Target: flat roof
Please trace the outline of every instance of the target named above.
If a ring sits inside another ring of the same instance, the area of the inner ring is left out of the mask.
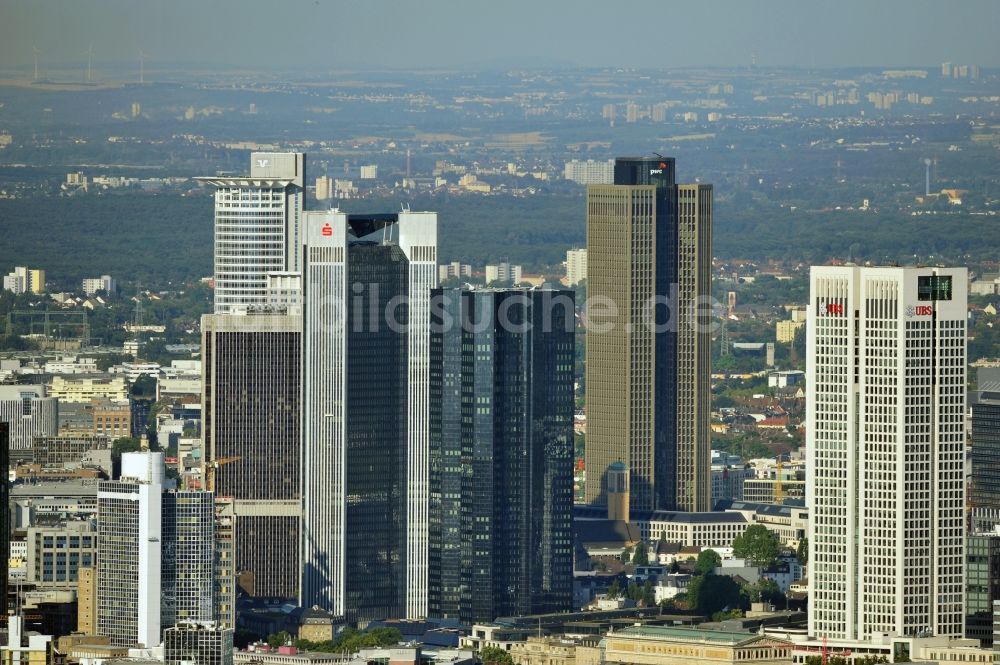
[[[643,625],[630,627],[616,633],[609,634],[607,638],[611,638],[618,634],[626,634],[641,637],[659,638],[668,640],[685,641],[716,642],[734,645],[763,636],[751,633],[714,630],[705,630],[693,628],[670,626]]]

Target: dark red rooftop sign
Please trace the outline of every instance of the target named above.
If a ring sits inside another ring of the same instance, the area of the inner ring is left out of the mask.
[[[322,228],[322,232],[321,230],[322,235],[327,237],[332,236],[332,228],[329,223],[326,223]]]
[[[844,308],[843,304],[837,303],[828,303],[826,306],[826,313],[829,315],[844,315]]]

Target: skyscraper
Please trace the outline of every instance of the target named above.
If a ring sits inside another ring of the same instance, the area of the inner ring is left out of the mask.
[[[807,348],[806,444],[808,461],[807,502],[811,511],[808,536],[810,571],[809,634],[816,637],[847,640],[867,640],[875,634],[963,636],[964,503],[967,277],[965,268],[813,267],[811,277]]]
[[[977,511],[991,511],[1000,516],[1000,383],[980,381],[975,401],[971,405],[972,444],[970,451],[970,457],[972,469],[970,499],[970,506]]]
[[[160,643],[162,579],[162,504],[164,473],[162,453],[125,453],[122,457],[122,471],[120,480],[100,482],[98,494],[97,622],[99,634],[109,637],[113,645],[154,647]]]
[[[0,421],[0,470],[4,475],[0,484],[0,498],[4,507],[4,511],[0,516],[3,520],[0,524],[0,553],[10,553],[10,531],[11,519],[9,497],[9,423]],[[0,613],[6,615],[8,611],[7,602],[7,588],[9,557],[5,555],[0,557]]]
[[[214,616],[214,504],[210,492],[172,491],[173,482],[164,478],[163,453],[159,452],[123,453],[121,479],[100,482],[98,493],[97,628],[99,634],[109,637],[114,645],[151,647],[161,643],[161,629],[181,620],[206,621]]]
[[[243,592],[250,597],[277,601],[298,599],[298,566],[301,508],[301,316],[264,311],[242,315],[207,315],[202,318],[203,425],[206,465],[204,478],[213,478],[215,495],[232,499],[233,537],[233,561]]]
[[[436,213],[411,212],[385,215],[350,215],[337,211],[306,213],[303,287],[304,323],[303,523],[301,603],[316,606],[355,621],[392,616],[421,617],[427,614],[428,462],[428,377],[430,290],[436,286]]]
[[[587,472],[586,495],[588,502],[603,505],[607,502],[605,473],[611,464],[622,462],[630,469],[631,509],[704,511],[710,508],[709,367],[710,333],[712,190],[710,185],[677,185],[675,179],[674,158],[623,158],[616,160],[614,185],[589,185],[587,197],[587,274],[590,323],[587,336],[586,364],[588,432],[585,455]]]
[[[575,331],[574,293],[570,291],[510,289],[435,290],[431,347],[431,474],[430,615],[469,622],[491,621],[500,616],[567,611],[572,607],[573,402]]]
[[[304,153],[278,153],[256,152],[251,154],[251,168],[249,176],[233,177],[202,177],[197,179],[215,186],[215,313],[222,314],[244,311],[249,307],[266,304],[267,274],[287,271],[300,272],[301,227],[306,185],[306,157]]]

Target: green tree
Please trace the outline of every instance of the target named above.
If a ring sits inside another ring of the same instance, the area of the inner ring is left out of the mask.
[[[632,557],[632,548],[627,546],[620,556],[620,560],[625,563],[630,562]]]
[[[709,549],[705,549],[699,555],[696,564],[696,572],[703,575],[713,573],[715,569],[721,565],[721,557],[716,551]]]
[[[480,659],[484,665],[513,665],[513,660],[510,653],[499,647],[493,646],[486,646],[479,652]]]
[[[807,538],[802,538],[799,542],[796,551],[796,558],[801,565],[806,565],[808,562],[808,542]]]
[[[290,641],[291,637],[289,633],[285,631],[280,631],[280,632],[269,634],[266,641],[271,648],[275,648],[286,645]]]
[[[651,580],[647,579],[644,584],[641,591],[641,601],[645,607],[651,607],[655,605],[655,590]]]
[[[779,551],[777,539],[764,525],[755,524],[748,527],[745,531],[733,541],[733,557],[745,559],[753,566],[767,566],[772,564],[776,561]]]
[[[645,542],[640,542],[636,545],[632,559],[632,563],[637,566],[645,566],[649,564],[648,548]]]
[[[702,575],[694,578],[687,587],[687,599],[690,607],[694,609],[700,614],[710,616],[716,612],[743,607],[744,603],[741,586],[729,576],[719,575]]]
[[[615,578],[612,583],[607,590],[606,595],[609,599],[615,599],[620,597],[622,592],[621,587],[617,578]]]
[[[137,452],[141,450],[141,443],[139,439],[134,437],[123,437],[115,440],[112,444],[112,455],[116,460],[121,458],[122,453],[127,452]]]

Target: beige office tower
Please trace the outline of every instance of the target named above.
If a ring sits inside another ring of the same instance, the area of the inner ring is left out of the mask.
[[[709,410],[712,187],[708,185],[675,185],[673,158],[628,158],[615,160],[615,184],[588,186],[588,317],[586,364],[586,402],[588,425],[585,456],[587,473],[586,496],[588,503],[607,506],[607,471],[612,464],[623,463],[630,469],[630,512],[658,510],[708,511],[711,507]]]

